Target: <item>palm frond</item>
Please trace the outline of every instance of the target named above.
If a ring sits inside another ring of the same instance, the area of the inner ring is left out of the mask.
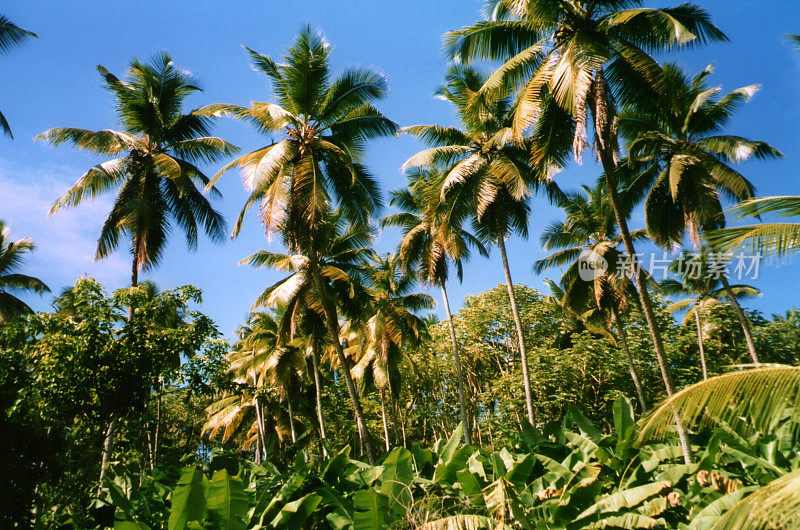
[[[768,432],[776,427],[776,418],[785,418],[792,423],[792,431],[795,436],[800,425],[800,409],[796,405],[800,399],[800,368],[785,366],[769,366],[723,374],[690,386],[668,398],[640,422],[637,443],[662,438],[674,429],[676,418],[686,429],[710,427],[723,422],[748,434],[755,431]]]

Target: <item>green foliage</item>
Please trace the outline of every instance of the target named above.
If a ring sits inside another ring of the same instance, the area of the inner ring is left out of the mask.
[[[38,509],[35,517],[42,521],[71,514],[80,525],[97,482],[103,438],[110,422],[116,419],[118,427],[113,435],[120,458],[138,467],[127,475],[139,475],[144,468],[154,470],[157,459],[153,438],[158,431],[160,452],[173,461],[199,445],[199,426],[193,427],[194,416],[185,414],[219,380],[224,364],[220,350],[227,349],[211,319],[190,308],[201,301],[200,292],[191,286],[156,294],[148,285],[118,291],[110,296],[93,280],[85,277],[55,300],[53,312],[33,315],[24,320],[0,328],[0,362],[10,379],[2,397],[4,433],[19,427],[8,444],[3,444],[4,459],[13,471],[10,478],[12,486],[23,494],[6,513],[22,522],[30,517],[31,504],[58,507],[54,514]],[[140,489],[150,487],[131,479]],[[28,432],[29,441],[16,436]]]
[[[427,528],[533,528],[694,528],[731,525],[734,518],[774,490],[791,497],[798,461],[792,456],[799,446],[783,436],[775,449],[773,433],[758,433],[747,439],[735,435],[723,425],[697,434],[707,441],[695,464],[685,465],[676,439],[635,447],[636,432],[630,401],[619,397],[614,404],[614,423],[623,430],[604,434],[576,409],[571,409],[562,422],[548,425],[543,431],[526,430],[515,444],[495,450],[462,445],[462,426],[458,425],[447,441],[440,440],[431,447],[393,448],[374,467],[349,457],[349,446],[331,457],[310,461],[301,453],[287,470],[240,461],[231,469],[219,469],[215,459],[201,470],[194,466],[184,468],[171,495],[165,489],[159,502],[170,503],[169,528],[319,528],[354,529],[422,527]],[[110,500],[116,508],[117,520],[143,523],[147,514],[136,504],[113,494]],[[765,521],[776,521],[767,505],[762,511]],[[740,455],[760,453],[766,456],[742,459]]]

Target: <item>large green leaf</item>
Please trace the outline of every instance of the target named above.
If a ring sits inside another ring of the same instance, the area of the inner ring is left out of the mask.
[[[207,481],[202,472],[193,466],[184,468],[172,496],[172,506],[168,524],[168,530],[184,530],[190,521],[203,521],[206,506],[206,499],[205,490],[207,486]]]
[[[217,529],[226,530],[243,530],[247,528],[247,515],[249,507],[248,498],[244,491],[244,486],[241,480],[237,477],[229,475],[225,469],[215,471],[209,483],[207,499],[207,509],[209,518]]]
[[[301,472],[290,475],[285,481],[277,493],[273,495],[271,490],[267,490],[263,491],[254,509],[250,522],[250,526],[257,526],[264,525],[275,517],[281,508],[283,503],[287,501],[303,484],[307,475],[307,471],[304,467]]]
[[[391,516],[389,508],[389,498],[373,489],[356,491],[353,496],[355,511],[353,518],[354,526],[354,530],[372,530],[386,527],[391,522]]]
[[[661,492],[665,489],[670,487],[671,483],[664,481],[660,481],[617,492],[601,499],[578,516],[577,520],[583,519],[598,513],[615,512],[627,508],[631,508],[643,502],[648,498]]]
[[[308,518],[316,509],[322,499],[322,497],[313,493],[310,493],[297,500],[286,504],[281,509],[277,516],[272,520],[271,525],[276,528],[287,528],[292,529],[304,527],[305,523]]]
[[[380,492],[388,497],[394,510],[399,516],[403,516],[406,510],[410,508],[412,499],[410,486],[413,478],[412,465],[412,455],[407,449],[399,447],[392,450],[386,458],[383,463],[384,470],[381,476],[381,483]]]

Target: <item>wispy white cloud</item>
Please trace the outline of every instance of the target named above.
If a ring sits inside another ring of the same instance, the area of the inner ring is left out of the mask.
[[[0,158],[0,216],[11,228],[11,238],[32,237],[37,247],[24,266],[26,273],[35,275],[43,280],[55,291],[74,282],[80,275],[90,275],[111,288],[123,286],[126,282],[129,269],[128,260],[124,247],[110,257],[98,262],[94,261],[96,240],[103,222],[111,206],[112,195],[102,197],[73,209],[59,211],[51,217],[47,214],[53,202],[68,189],[81,173],[79,169],[44,165],[34,168],[18,166]]]

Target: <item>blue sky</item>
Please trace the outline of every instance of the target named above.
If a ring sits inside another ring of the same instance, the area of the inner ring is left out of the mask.
[[[99,158],[63,147],[34,143],[32,137],[51,127],[65,126],[95,129],[116,128],[111,100],[94,68],[100,63],[119,76],[133,57],[144,59],[164,50],[171,54],[176,64],[197,76],[206,92],[191,97],[191,107],[220,102],[244,104],[252,100],[271,100],[266,79],[252,70],[242,44],[277,58],[307,22],[322,30],[335,48],[331,57],[334,72],[349,66],[372,66],[389,77],[390,94],[378,107],[399,124],[456,124],[448,104],[431,96],[448,66],[441,52],[442,34],[477,20],[480,1],[303,1],[193,2],[113,1],[98,2],[9,0],[3,3],[2,14],[40,36],[0,59],[0,107],[11,125],[16,140],[0,137],[0,215],[12,228],[12,235],[33,237],[38,246],[24,270],[45,280],[57,293],[82,274],[93,275],[110,289],[124,286],[129,280],[130,260],[124,246],[110,259],[93,263],[94,244],[112,196],[47,218],[48,206]],[[800,32],[800,3],[784,0],[720,0],[700,2],[732,41],[668,56],[695,73],[713,61],[717,67],[711,81],[727,90],[758,82],[762,89],[732,120],[729,132],[770,142],[787,156],[782,160],[747,162],[741,169],[762,195],[800,194],[798,171],[800,156],[800,54],[789,49],[782,35]],[[205,291],[203,311],[215,318],[227,336],[241,323],[256,296],[279,277],[275,273],[236,265],[243,257],[268,245],[255,215],[250,215],[239,238],[217,246],[202,239],[196,252],[188,253],[181,234],[175,232],[161,266],[146,275],[165,289],[191,283]],[[765,294],[748,304],[769,314],[800,304],[800,257],[762,266],[759,279],[754,282]],[[535,237],[545,225],[561,215],[541,198],[535,201],[530,240],[511,239],[508,246],[514,280],[543,290],[542,279],[533,274],[531,264],[544,255]],[[405,183],[398,167],[421,147],[409,138],[390,138],[371,143],[366,164],[379,179],[385,194]],[[453,306],[460,307],[467,294],[481,292],[504,281],[496,252],[491,261],[476,259],[466,267],[463,285],[449,285]],[[248,151],[268,143],[245,124],[222,119],[213,132]],[[232,224],[246,196],[239,178],[233,171],[219,181],[224,199],[215,203]],[[595,181],[599,171],[588,154],[582,166],[572,163],[556,178],[564,189]],[[393,250],[397,242],[397,232],[386,232],[375,245],[380,252]],[[36,309],[47,309],[52,298],[27,298]],[[640,216],[632,221],[634,228],[642,225]],[[648,5],[676,5],[668,1]]]

